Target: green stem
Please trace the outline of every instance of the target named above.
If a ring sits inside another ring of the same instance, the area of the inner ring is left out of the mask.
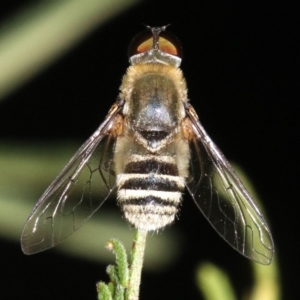
[[[141,273],[143,262],[145,248],[147,232],[146,231],[142,231],[136,230],[136,232],[132,248],[130,259],[130,269],[129,282],[126,296],[126,300],[138,300],[139,298],[139,292],[141,277]]]

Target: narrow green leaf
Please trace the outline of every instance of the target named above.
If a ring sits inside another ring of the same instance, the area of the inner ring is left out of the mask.
[[[106,248],[110,250],[115,254],[116,258],[117,269],[118,275],[120,282],[121,285],[126,288],[127,287],[129,274],[128,263],[127,254],[125,248],[121,242],[115,239],[112,239],[107,243]]]
[[[112,296],[109,289],[108,284],[107,286],[104,282],[100,282],[97,284],[98,300],[113,300]]]

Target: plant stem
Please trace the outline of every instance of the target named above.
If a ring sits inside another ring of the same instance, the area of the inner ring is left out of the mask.
[[[143,262],[145,248],[147,232],[146,231],[142,231],[136,230],[130,258],[130,271],[128,287],[126,296],[126,300],[138,300],[139,298],[139,292],[141,277],[141,273]]]

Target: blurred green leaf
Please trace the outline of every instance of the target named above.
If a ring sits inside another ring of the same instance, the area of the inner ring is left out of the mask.
[[[251,291],[246,299],[251,300],[277,300],[281,299],[281,286],[279,278],[279,270],[278,266],[277,259],[274,259],[270,265],[266,266],[261,265],[257,263],[252,262],[252,266],[254,275],[254,285]]]
[[[78,43],[93,30],[137,1],[138,0],[73,0],[71,1],[43,1],[27,7],[17,14],[3,24],[0,29],[0,99],[2,99],[12,91],[26,82],[64,54]]]
[[[210,263],[204,263],[199,266],[197,273],[197,284],[203,295],[206,300],[216,300],[214,299],[223,300],[236,300],[233,288],[231,286],[229,278],[227,274],[219,268],[214,265]]]

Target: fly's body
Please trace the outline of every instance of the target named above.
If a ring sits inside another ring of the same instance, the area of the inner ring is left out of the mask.
[[[118,99],[109,112],[106,118],[93,135],[85,142],[66,166],[44,193],[34,208],[23,230],[21,241],[24,253],[32,254],[54,246],[69,236],[97,211],[113,191],[117,191],[117,201],[130,224],[142,231],[156,231],[174,222],[182,201],[183,190],[187,190],[198,208],[224,240],[246,257],[264,264],[269,264],[272,260],[274,248],[270,230],[259,209],[221,152],[209,137],[201,124],[195,111],[188,101],[185,80],[179,67],[181,62],[180,53],[181,49],[176,38],[172,34],[165,32],[166,27],[149,27],[150,30],[139,35],[134,39],[129,49],[131,65],[123,79]]]
[[[173,66],[154,64],[131,66],[124,78],[121,88],[122,93],[121,97],[125,99],[123,112],[125,124],[123,134],[117,138],[115,152],[115,171],[117,176],[118,194],[118,200],[124,212],[126,219],[137,228],[148,231],[157,230],[173,222],[182,198],[181,196],[185,186],[185,180],[188,175],[189,149],[187,140],[183,139],[182,123],[185,117],[183,102],[187,102],[185,83],[181,71]]]

